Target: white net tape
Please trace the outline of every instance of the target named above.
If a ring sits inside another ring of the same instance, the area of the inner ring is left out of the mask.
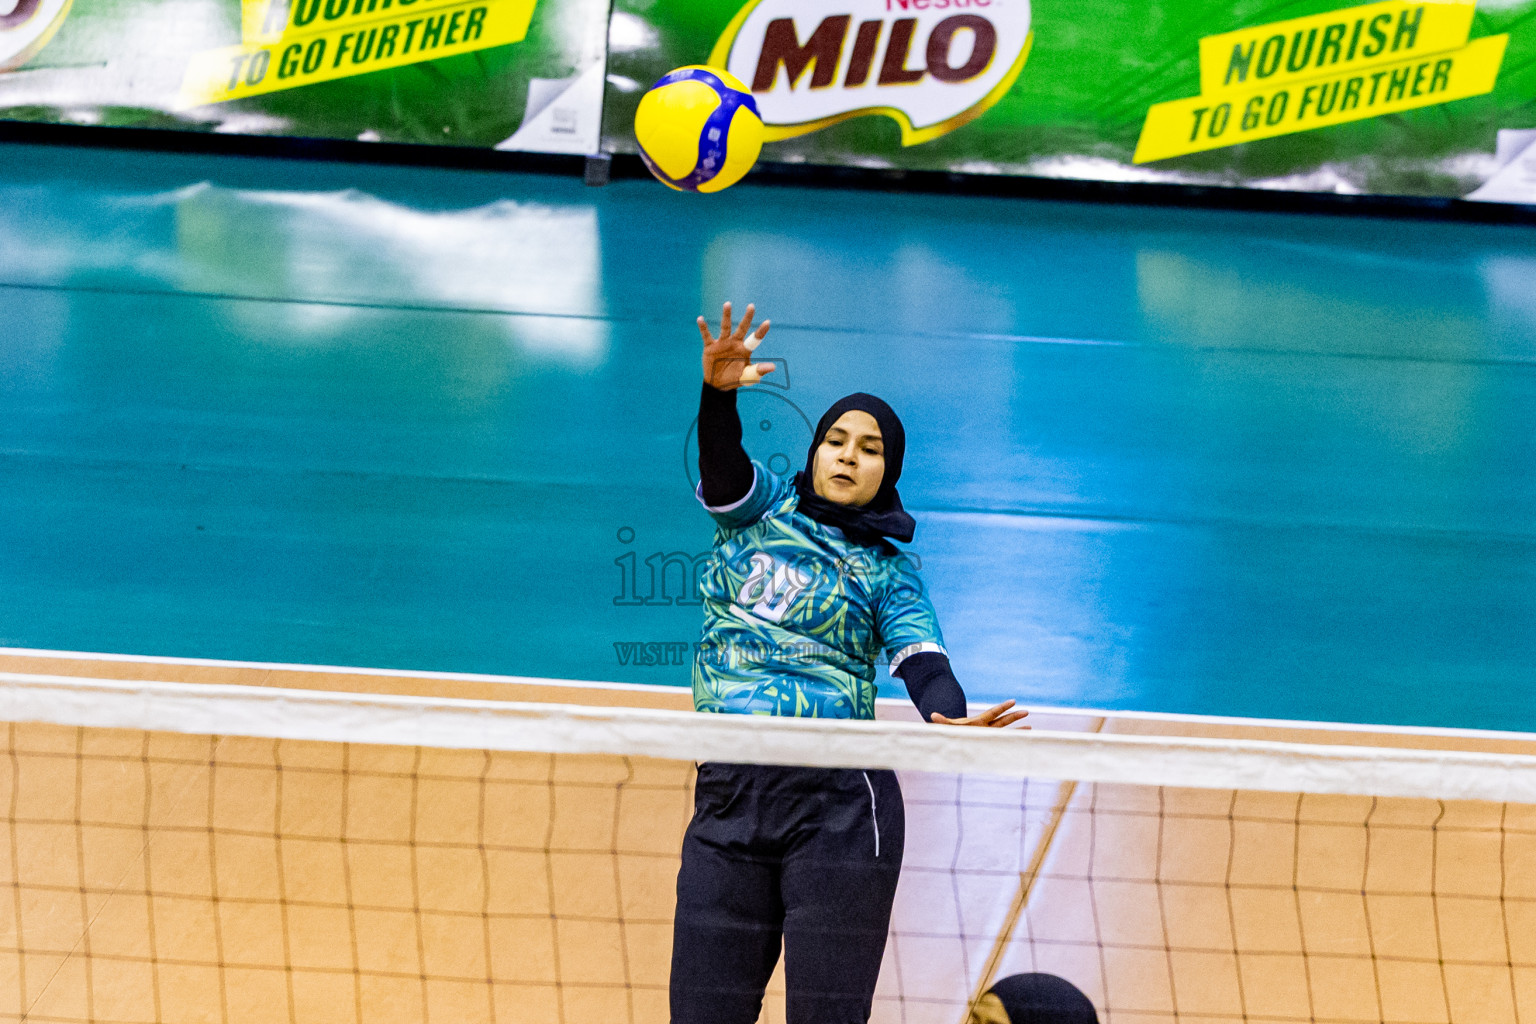
[[[262,687],[111,680],[0,672],[0,717],[8,721],[151,731],[499,751],[636,756],[683,760],[871,768],[1212,789],[1536,803],[1536,755],[1289,742],[1024,730],[955,729],[907,722],[862,722],[704,714],[670,711],[343,693]]]

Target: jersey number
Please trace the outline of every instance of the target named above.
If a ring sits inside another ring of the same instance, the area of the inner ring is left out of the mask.
[[[781,621],[794,601],[809,585],[810,580],[802,571],[784,563],[779,563],[769,555],[759,552],[751,555],[752,570],[742,585],[736,599],[737,604],[749,608],[758,617],[776,623]]]

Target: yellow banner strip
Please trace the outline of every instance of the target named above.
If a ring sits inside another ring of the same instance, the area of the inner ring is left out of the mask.
[[[1203,37],[1199,44],[1202,96],[1284,85],[1460,48],[1468,42],[1476,0],[1385,1]]]
[[[273,43],[285,38],[310,35],[329,30],[371,23],[387,18],[392,20],[419,14],[426,8],[437,9],[451,4],[454,0],[242,0],[242,42],[248,45]]]
[[[180,93],[180,109],[294,88],[518,42],[524,38],[537,0],[471,0],[428,10],[406,7],[392,16],[366,24],[309,33],[268,44],[230,46],[199,53],[189,62]]]
[[[1478,39],[1461,50],[1323,77],[1305,84],[1224,91],[1216,96],[1199,96],[1157,104],[1150,108],[1133,158],[1137,164],[1434,105],[1492,92],[1509,38],[1507,34]]]

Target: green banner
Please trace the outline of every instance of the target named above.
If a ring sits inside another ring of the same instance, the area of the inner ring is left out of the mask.
[[[603,146],[618,153],[635,151],[632,121],[639,98],[650,84],[674,66],[705,63],[727,69],[751,87],[768,131],[764,160],[1049,177],[1536,202],[1536,0],[1401,0],[1351,5],[1314,0],[1286,3],[1209,0],[616,0],[611,27]]]
[[[601,116],[608,0],[0,0],[13,6],[0,17],[0,119],[449,145],[546,152],[591,153],[597,151]]]

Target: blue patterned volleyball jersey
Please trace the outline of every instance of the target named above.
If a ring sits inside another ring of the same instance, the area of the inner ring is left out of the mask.
[[[692,674],[694,707],[698,711],[857,719],[874,719],[876,664],[885,655],[893,675],[903,659],[921,651],[946,652],[934,609],[910,560],[889,543],[873,548],[848,541],[837,528],[824,525],[798,511],[799,497],[792,484],[753,459],[754,479],[750,493],[728,507],[705,507],[717,524],[713,555],[704,568],[700,588],[705,616]],[[695,495],[703,503],[701,484]]]

